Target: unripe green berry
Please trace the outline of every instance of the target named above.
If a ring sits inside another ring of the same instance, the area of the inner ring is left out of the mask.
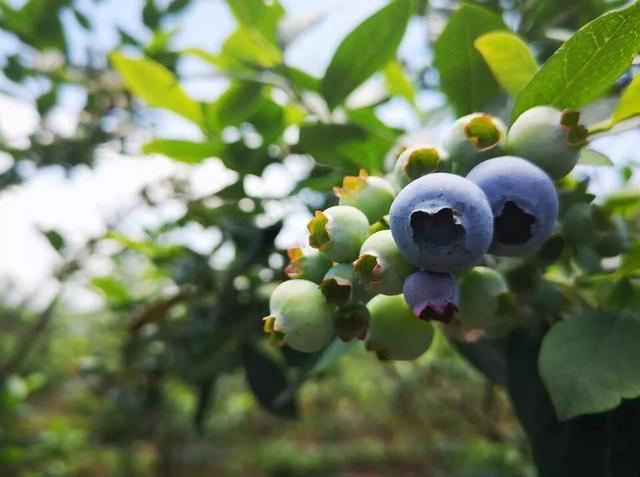
[[[280,345],[285,344],[299,351],[309,353],[318,351],[327,345],[331,340],[334,334],[335,316],[333,307],[326,303],[324,296],[316,284],[306,280],[289,280],[278,285],[271,295],[270,302],[270,309],[271,315],[263,319],[263,327],[265,332],[270,335],[270,339],[273,344]]]
[[[339,199],[339,204],[355,207],[364,213],[371,224],[375,223],[388,213],[390,206],[393,201],[395,193],[393,187],[385,179],[374,176],[368,176],[364,170],[361,170],[359,176],[344,176],[342,188],[338,187],[334,188],[334,193]]]
[[[354,263],[354,268],[360,284],[369,291],[386,295],[395,295],[401,293],[404,281],[415,269],[401,254],[394,241],[390,230],[384,230],[375,233],[368,238],[361,247],[359,258]]]
[[[383,295],[378,295],[368,302],[367,307],[369,309],[370,317],[369,327],[365,341],[365,347],[369,350],[375,352],[379,359],[388,360],[412,360],[417,358],[429,348],[433,338],[433,329],[430,323],[419,320],[409,308],[402,295],[387,296]]]
[[[315,283],[320,283],[329,269],[331,268],[332,262],[324,255],[315,250],[311,249],[304,250],[299,247],[289,249],[287,253],[290,259],[290,264],[285,267],[285,274],[292,279],[303,279],[311,281]]]
[[[436,171],[443,158],[442,153],[432,146],[421,146],[419,147],[412,147],[405,150],[398,158],[395,164],[393,173],[396,182],[401,189],[409,183],[429,173]]]
[[[350,206],[335,206],[322,211],[316,211],[314,218],[310,221],[307,227],[310,233],[309,244],[322,252],[331,260],[337,262],[351,262],[357,258],[361,246],[369,234],[369,223],[367,218],[360,210]]]
[[[462,274],[459,278],[460,299],[459,304],[459,320],[465,328],[482,328],[498,324],[504,320],[504,315],[515,307],[513,295],[509,293],[508,285],[500,273],[487,267],[478,266]]]
[[[453,172],[464,175],[479,163],[484,160],[502,155],[505,151],[506,139],[506,127],[500,119],[484,113],[474,113],[462,117],[455,121],[444,136],[443,147],[453,168]]]
[[[606,257],[613,257],[622,253],[628,249],[629,245],[629,238],[627,229],[624,220],[619,217],[610,217],[612,227],[609,230],[598,233],[596,242],[593,249],[601,256]]]
[[[354,286],[355,276],[352,264],[343,264],[335,264],[326,274],[320,284],[320,288],[328,303],[339,305],[344,305],[352,301],[354,290]]]
[[[579,124],[579,113],[574,111],[561,111],[549,106],[538,106],[524,112],[518,117],[509,130],[507,141],[507,147],[510,154],[522,157],[534,163],[544,170],[553,178],[557,179],[565,176],[573,169],[578,160],[580,150],[587,142],[588,129]]]

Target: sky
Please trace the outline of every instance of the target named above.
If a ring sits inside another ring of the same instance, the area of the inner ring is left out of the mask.
[[[107,223],[135,206],[136,194],[144,185],[157,182],[167,177],[178,175],[189,179],[193,195],[206,194],[234,177],[215,159],[196,167],[188,167],[159,156],[125,156],[105,148],[98,152],[95,168],[78,167],[67,177],[59,168],[47,168],[31,175],[27,183],[0,192],[0,223],[6,225],[6,233],[0,235],[0,280],[9,280],[16,284],[16,296],[27,296],[36,292],[46,283],[51,270],[60,259],[37,230],[56,227],[73,244],[80,245],[89,237],[104,233]],[[320,77],[340,41],[357,23],[384,4],[384,0],[281,0],[292,20],[301,21],[319,14],[326,14],[323,20],[295,41],[286,54],[286,62]],[[80,7],[89,17],[102,19],[90,36],[68,16],[63,19],[67,35],[73,47],[72,58],[81,62],[87,46],[97,47],[108,53],[116,41],[115,25],[140,38],[148,37],[138,17],[141,1],[123,0],[105,0],[96,5],[89,1],[80,1]],[[176,49],[198,47],[214,53],[234,27],[234,21],[223,0],[200,0],[174,23],[180,29],[171,45]],[[25,91],[16,91],[13,98],[0,95],[0,132],[15,144],[24,144],[37,123],[37,114],[32,103],[33,96],[37,95],[38,84]],[[168,202],[159,212],[140,207],[122,224],[127,234],[142,235],[143,229],[182,214],[181,204]],[[80,90],[67,88],[53,119],[61,133],[72,132],[85,99]],[[418,20],[413,20],[398,55],[416,66],[424,63],[428,53],[424,48],[425,25]],[[153,124],[157,135],[167,137],[197,137],[199,132],[187,122],[169,113],[155,112]],[[622,137],[606,139],[595,146],[613,153],[611,158],[620,163],[635,155],[633,144],[640,143],[640,133],[636,131]],[[225,89],[225,80],[193,79],[184,82],[185,89],[196,99],[213,99]],[[379,112],[389,124],[410,129],[417,127],[416,118],[403,102],[394,102]],[[211,248],[218,238],[214,232],[193,228],[172,239],[203,252]],[[286,193],[288,169],[305,171],[305,160],[292,158],[289,165],[271,167],[265,173],[269,182],[281,184],[282,193]],[[297,210],[287,219],[288,231],[303,231],[308,214]],[[20,45],[6,34],[0,34],[0,56],[14,52]],[[196,76],[204,70],[202,64],[194,60],[181,64],[185,77]],[[302,234],[288,233],[279,242],[280,247],[291,246],[303,239]],[[611,174],[598,174],[597,186],[606,189],[613,185]],[[356,96],[376,87],[375,80],[362,87]],[[420,97],[422,107],[433,103],[434,97]],[[7,165],[7,158],[0,154],[0,170]],[[150,136],[143,133],[139,139],[141,143]],[[97,304],[92,300],[86,295],[84,302]],[[108,272],[97,265],[97,273]],[[260,179],[255,177],[256,187],[260,187]]]

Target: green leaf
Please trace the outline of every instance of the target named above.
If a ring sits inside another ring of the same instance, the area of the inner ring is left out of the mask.
[[[53,249],[57,251],[57,252],[61,252],[66,246],[66,241],[61,233],[54,229],[47,230],[41,230],[41,232],[47,240]]]
[[[617,315],[601,312],[591,312],[565,319],[554,326],[544,338],[539,357],[540,375],[549,393],[558,417],[563,420],[583,414],[597,413],[612,409],[619,405],[622,400],[640,396],[640,368],[637,364],[640,360],[640,318],[624,314]]]
[[[76,20],[84,29],[89,30],[91,29],[91,23],[87,16],[78,10],[74,8],[72,11]]]
[[[499,87],[483,58],[474,46],[475,40],[483,34],[497,30],[505,30],[506,26],[500,17],[485,8],[470,4],[463,4],[450,18],[446,27],[434,45],[434,63],[440,75],[441,89],[447,96],[457,114],[462,115],[477,111],[482,111],[486,106],[499,92]]]
[[[365,20],[351,32],[347,36],[338,47],[328,67],[321,84],[321,91],[331,110],[340,103],[357,87],[394,57],[397,49],[403,37],[411,12],[411,0],[395,0]]]
[[[283,62],[282,52],[258,30],[254,28],[246,26],[241,26],[232,34],[228,37],[222,47],[222,56],[221,60],[225,61],[225,56],[231,57],[231,59],[253,64],[267,68],[272,68]]]
[[[618,104],[611,117],[612,124],[615,124],[624,120],[631,118],[640,114],[640,75],[636,75],[624,92]]]
[[[300,127],[300,132],[298,144],[294,148],[294,152],[300,152],[312,155],[318,162],[333,166],[344,167],[344,161],[348,161],[343,154],[339,154],[339,149],[366,139],[367,135],[365,130],[357,126],[353,125],[325,124],[318,123],[316,124],[305,124]]]
[[[629,66],[640,48],[640,3],[637,2],[625,9],[608,13],[587,24],[562,45],[558,50],[543,66],[517,98],[514,110],[514,119],[524,111],[538,105],[548,105],[563,108],[579,109],[587,103],[601,96]]]
[[[205,111],[206,126],[211,129],[218,130],[230,125],[237,125],[244,121],[256,111],[260,103],[262,87],[260,84],[252,82],[241,82],[237,81],[232,83],[226,91],[213,103],[206,106]]]
[[[318,124],[303,124],[300,129],[299,143],[293,148],[294,152],[310,154],[320,163],[340,169],[344,172],[356,174],[359,169],[363,168],[370,173],[381,173],[384,155],[394,143],[394,138],[383,136],[380,131],[372,131],[355,124]]]
[[[640,188],[628,187],[619,190],[609,195],[605,198],[603,206],[608,209],[618,214],[632,215],[633,214],[640,210]]]
[[[503,89],[513,97],[517,96],[537,72],[538,66],[526,43],[516,35],[509,32],[498,31],[482,35],[473,43],[483,57],[498,82]]]
[[[532,457],[537,469],[537,475],[547,477],[631,477],[640,470],[640,455],[635,449],[640,428],[640,399],[625,401],[613,411],[582,416],[563,422],[558,420],[538,371],[538,359],[540,343],[538,336],[542,330],[537,331],[521,327],[507,336],[507,390],[515,412],[531,442]]]
[[[284,369],[268,354],[251,345],[247,345],[242,348],[242,361],[244,366],[247,382],[256,399],[264,409],[277,416],[287,418],[295,418],[298,413],[296,395],[287,393],[284,398],[279,397],[284,395],[290,384]]]
[[[192,164],[198,163],[203,160],[220,154],[220,148],[214,144],[210,143],[192,142],[194,141],[171,139],[155,139],[143,145],[142,150],[145,154],[162,154],[177,161]]]
[[[160,22],[161,18],[161,13],[156,4],[155,0],[146,0],[142,11],[142,15],[143,23],[148,27],[152,29],[157,28]]]
[[[407,76],[402,65],[397,59],[394,59],[385,65],[383,72],[388,91],[390,95],[400,95],[413,105],[415,105],[415,88]]]
[[[600,152],[589,148],[583,148],[580,152],[578,162],[578,164],[596,166],[613,166],[612,162],[607,156]]]
[[[134,58],[128,57],[119,52],[115,52],[110,55],[110,60],[131,92],[145,101],[149,106],[166,109],[176,113],[190,120],[199,125],[202,123],[202,114],[200,104],[189,97],[181,87],[173,73],[155,61],[145,58]]]
[[[267,3],[263,0],[227,0],[228,5],[239,24],[257,29],[270,41],[275,42],[276,38],[278,22],[285,12],[281,5],[276,1]]]
[[[127,287],[119,280],[111,276],[96,276],[91,279],[91,285],[95,288],[103,293],[109,301],[117,303],[125,303],[132,300],[132,298],[128,291]]]

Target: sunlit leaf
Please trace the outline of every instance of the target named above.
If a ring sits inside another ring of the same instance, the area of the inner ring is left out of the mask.
[[[383,70],[385,80],[389,94],[402,96],[405,99],[412,104],[415,104],[415,88],[407,76],[402,65],[398,60],[394,59],[386,64]]]
[[[220,148],[211,143],[199,142],[195,142],[186,140],[168,139],[163,139],[157,138],[145,144],[142,149],[145,154],[162,154],[175,160],[180,162],[191,163],[198,163],[205,159],[215,156],[220,153]]]
[[[485,34],[476,39],[474,45],[480,52],[499,84],[513,97],[517,96],[536,73],[538,66],[526,43],[517,36],[508,32],[499,31]]]
[[[583,148],[580,152],[579,157],[578,164],[596,166],[613,166],[612,161],[604,154],[600,152],[593,149],[587,148]]]
[[[201,107],[196,101],[189,97],[179,84],[173,73],[158,63],[147,58],[136,58],[128,57],[119,52],[115,52],[110,55],[111,62],[121,75],[126,85],[133,94],[141,98],[150,106],[170,110],[190,120],[199,125],[202,121]]]
[[[624,92],[617,106],[612,115],[611,120],[613,124],[617,123],[635,116],[640,115],[640,75],[636,75]]]
[[[257,29],[268,39],[273,42],[276,38],[277,28],[278,22],[284,13],[284,10],[278,1],[265,2],[264,0],[226,0],[237,21],[242,25]]]
[[[517,117],[524,111],[538,105],[547,105],[563,108],[579,109],[587,103],[601,96],[630,65],[640,48],[640,3],[637,2],[625,9],[608,13],[591,22],[582,28],[567,41],[560,48],[542,67],[517,98],[513,116]]]
[[[234,59],[269,68],[273,67],[282,62],[283,57],[281,51],[258,30],[254,28],[245,26],[240,26],[237,30],[228,37],[222,47],[223,58],[220,59],[224,62],[224,56],[230,56]]]

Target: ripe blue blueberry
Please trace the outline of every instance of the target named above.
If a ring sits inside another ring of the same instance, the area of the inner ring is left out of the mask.
[[[537,166],[521,158],[512,156],[504,156],[486,161],[478,165],[466,177],[481,188],[490,203],[494,219],[494,235],[490,253],[505,256],[513,256],[525,254],[536,249],[552,234],[558,213],[558,197],[553,183],[547,174]]]
[[[474,113],[462,117],[456,120],[446,133],[443,142],[444,149],[456,173],[465,174],[477,164],[486,159],[498,156],[504,153],[506,142],[506,127],[501,120],[485,113]]]
[[[400,251],[409,262],[426,271],[439,272],[449,272],[460,271],[475,265],[488,250],[493,236],[493,216],[485,195],[477,186],[463,177],[446,173],[434,173],[422,177],[407,185],[398,195],[391,206],[390,223],[393,237]]]
[[[458,304],[459,294],[457,285],[454,278],[447,273],[415,272],[406,279],[404,283],[403,290],[404,298],[416,316],[422,320],[429,321],[433,320],[445,323],[449,323],[458,309]]]
[[[552,177],[556,179],[567,175],[574,167],[578,160],[580,148],[586,144],[588,130],[583,126],[579,124],[579,113],[574,111],[560,111],[550,106],[538,106],[524,112],[518,117],[509,130],[507,141],[507,149],[509,153],[529,160],[544,170]]]

